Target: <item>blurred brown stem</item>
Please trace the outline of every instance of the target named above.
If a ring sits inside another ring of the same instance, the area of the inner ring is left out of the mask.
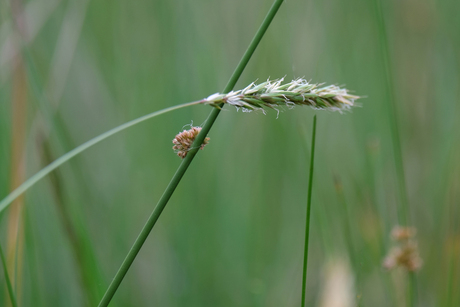
[[[63,180],[60,172],[57,170],[50,174],[51,187],[54,193],[57,210],[59,217],[60,218],[74,255],[75,256],[78,268],[80,283],[86,294],[88,307],[97,304],[100,293],[97,293],[97,288],[92,284],[97,281],[92,279],[92,272],[88,272],[88,262],[89,260],[85,252],[85,247],[80,236],[75,227],[69,211],[66,205],[62,184]],[[42,140],[41,144],[43,148],[43,161],[46,166],[56,159],[53,156],[49,139]]]
[[[25,179],[25,155],[26,133],[27,105],[27,84],[26,73],[22,56],[20,52],[16,52],[13,59],[12,80],[12,126],[10,174],[10,189],[13,190],[19,186]],[[24,242],[23,231],[23,197],[19,197],[11,206],[8,217],[7,226],[7,266],[11,279],[12,285],[18,299],[20,299],[20,290],[22,271],[23,247]],[[24,35],[25,26],[22,16],[23,13],[21,0],[12,0],[11,5],[12,13],[18,36]],[[18,49],[21,48],[17,42],[14,48]],[[11,306],[8,298],[5,306]]]

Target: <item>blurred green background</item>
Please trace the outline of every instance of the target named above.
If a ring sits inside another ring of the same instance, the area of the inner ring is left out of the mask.
[[[197,155],[114,298],[112,306],[300,306],[300,299],[309,153],[313,114],[318,114],[318,124],[307,293],[307,306],[403,306],[406,283],[403,270],[385,271],[380,265],[393,244],[388,235],[397,222],[396,209],[399,204],[388,111],[389,97],[375,0],[321,0],[301,1],[285,1],[236,86],[237,90],[256,80],[304,77],[315,82],[344,85],[355,94],[365,96],[351,113],[341,114],[304,108],[286,109],[276,119],[276,112],[244,114],[226,106],[209,134],[211,143]],[[273,2],[260,0],[191,1],[1,0],[0,11],[0,199],[8,194],[16,178],[21,182],[72,148],[115,126],[144,114],[221,92]],[[211,110],[209,106],[196,106],[166,114],[118,134],[73,159],[27,192],[18,225],[9,209],[0,219],[0,243],[16,264],[12,276],[21,306],[95,306],[98,302],[181,161],[173,152],[171,139],[188,124],[201,125]],[[417,274],[418,306],[460,306],[460,235],[458,222],[460,194],[460,34],[460,2],[437,0],[383,1],[403,155],[412,226],[416,227],[423,267]],[[0,306],[9,303],[3,275],[0,279]],[[326,300],[341,294],[342,305],[333,305]],[[12,235],[11,229],[19,229],[19,236]],[[347,228],[351,233],[351,245],[347,240]]]

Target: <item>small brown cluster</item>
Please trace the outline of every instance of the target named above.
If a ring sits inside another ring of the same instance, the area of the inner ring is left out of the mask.
[[[419,255],[417,242],[414,238],[416,233],[416,229],[411,227],[407,227],[395,226],[392,231],[391,234],[392,239],[397,242],[398,245],[392,248],[387,256],[384,260],[383,267],[387,269],[392,269],[398,266],[404,268],[408,271],[416,271],[420,269],[423,263],[423,262]]]
[[[193,143],[197,135],[198,135],[202,128],[200,127],[194,127],[192,126],[190,130],[185,130],[182,132],[176,135],[172,142],[174,143],[173,149],[181,159],[185,158]],[[209,137],[206,137],[201,145],[200,149],[203,149],[205,145],[207,145],[210,139]]]

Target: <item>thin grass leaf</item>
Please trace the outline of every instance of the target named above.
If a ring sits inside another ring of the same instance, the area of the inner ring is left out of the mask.
[[[193,102],[190,102],[167,108],[145,115],[116,127],[86,142],[60,157],[50,164],[42,169],[27,180],[3,199],[0,203],[0,213],[18,197],[28,190],[32,186],[51,172],[72,158],[96,144],[119,132],[152,118],[165,113],[201,103],[201,101],[197,101]]]

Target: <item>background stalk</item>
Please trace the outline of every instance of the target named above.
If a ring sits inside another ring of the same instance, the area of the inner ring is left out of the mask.
[[[315,146],[316,132],[316,124],[317,120],[315,115],[313,119],[312,144],[311,149],[310,170],[309,177],[308,194],[306,216],[305,241],[304,248],[303,274],[302,283],[302,295],[301,306],[303,307],[305,306],[306,284],[308,257],[309,236],[310,222],[311,205],[312,187],[313,181],[314,159]]]
[[[7,263],[6,265],[5,257],[2,248],[0,244],[0,256],[3,268],[7,289],[9,296],[11,304],[13,307],[17,307],[17,303],[16,299],[8,272]]]
[[[98,301],[100,293],[97,286],[101,284],[101,278],[98,271],[98,265],[95,261],[95,257],[92,246],[88,242],[83,229],[79,228],[74,221],[76,217],[71,211],[69,207],[69,202],[67,201],[62,183],[65,182],[65,177],[60,173],[60,169],[50,173],[50,186],[55,198],[55,202],[58,215],[62,222],[62,226],[67,238],[76,262],[77,270],[81,286],[85,293],[86,297],[86,306],[94,306]],[[42,141],[43,151],[43,160],[48,164],[53,160],[51,146],[49,140]]]
[[[334,178],[334,182],[335,188],[339,201],[339,206],[340,213],[343,217],[343,233],[345,240],[346,246],[348,250],[350,259],[350,263],[353,270],[356,276],[356,281],[355,281],[357,293],[360,293],[361,289],[360,282],[360,277],[359,262],[356,256],[356,249],[353,243],[351,227],[350,222],[350,218],[349,206],[346,199],[345,195],[343,191],[343,187],[341,179],[337,174]]]
[[[397,208],[399,225],[404,226],[409,226],[410,222],[409,206],[405,178],[404,165],[403,161],[397,113],[396,98],[393,82],[393,69],[391,60],[383,6],[382,5],[383,0],[376,0],[377,3],[376,8],[380,42],[382,50],[382,60],[384,68],[386,90],[388,101],[387,107],[389,116],[391,135],[393,146],[393,153],[395,165],[397,184],[397,188],[399,195],[400,204]],[[416,300],[417,294],[415,272],[408,272],[408,283],[407,306],[417,306]]]
[[[149,218],[140,233],[122,264],[112,281],[98,306],[101,307],[108,306],[112,298],[130,267],[162,212],[193,159],[219,114],[222,106],[222,103],[219,108],[213,109],[207,119],[205,124],[193,143],[192,148],[182,162],[167,187]],[[283,1],[284,0],[276,0],[272,6],[249,46],[232,75],[222,93],[226,93],[232,90],[261,40]]]
[[[10,187],[11,191],[20,185],[25,179],[26,169],[26,163],[25,156],[26,151],[28,92],[25,63],[20,51],[22,47],[20,43],[14,42],[13,47],[15,54],[13,59],[12,78],[12,95],[11,99],[12,111],[11,119],[12,117],[11,129],[12,133],[11,144],[10,181]],[[18,198],[12,205],[7,217],[6,261],[9,272],[11,272],[11,282],[17,293],[21,293],[22,281],[23,248],[24,243],[23,218],[24,202],[23,198]],[[24,12],[22,0],[13,0],[10,2],[15,36],[22,37],[25,35],[25,24],[23,16]],[[10,306],[10,302],[6,301],[6,306]]]
[[[387,104],[388,116],[390,123],[390,129],[393,147],[393,154],[395,165],[397,184],[397,188],[399,196],[400,204],[398,207],[398,221],[401,226],[408,226],[409,222],[409,208],[403,163],[401,144],[399,130],[395,92],[393,82],[393,71],[388,42],[385,19],[382,4],[382,0],[377,0],[377,12],[380,43],[382,48],[382,58],[387,98],[388,103]]]

